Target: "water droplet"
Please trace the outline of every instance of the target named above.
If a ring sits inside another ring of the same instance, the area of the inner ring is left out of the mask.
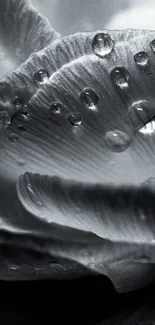
[[[22,132],[26,131],[26,128],[22,125],[21,124],[17,126],[17,129]]]
[[[34,81],[38,86],[44,84],[48,81],[49,77],[49,75],[47,71],[48,70],[42,69],[40,70],[34,74]]]
[[[21,115],[24,119],[28,119],[30,115],[28,111],[25,109],[21,111]]]
[[[124,89],[128,87],[129,85],[128,83],[129,79],[129,75],[128,70],[124,67],[115,67],[111,72],[111,79],[114,84],[121,89]]]
[[[106,55],[110,54],[112,50],[114,45],[113,41],[109,35],[110,34],[104,33],[98,33],[94,38],[92,43],[92,47],[94,54],[101,58],[104,58]]]
[[[155,115],[155,107],[149,102],[145,100],[140,100],[135,102],[134,102],[129,109],[129,111],[128,112],[131,123],[135,129],[139,130],[144,127],[144,125],[150,121]]]
[[[9,126],[10,122],[11,124],[11,119],[7,111],[0,111],[0,130],[4,129]]]
[[[155,39],[151,41],[150,44],[152,51],[155,52]]]
[[[145,221],[147,219],[146,216],[145,212],[141,209],[139,208],[137,211],[137,213],[139,217],[140,220]]]
[[[10,270],[15,271],[19,269],[20,267],[16,265],[12,264],[9,266]]]
[[[93,89],[89,88],[85,88],[81,93],[80,96],[80,100],[82,104],[90,109],[96,109],[96,106],[98,102],[99,98],[99,97],[95,91]]]
[[[141,263],[150,263],[151,260],[149,256],[140,256],[139,261]]]
[[[59,102],[55,102],[51,104],[50,109],[54,114],[56,114],[60,115],[62,110],[62,104]]]
[[[152,119],[152,120],[144,125],[144,127],[143,127],[138,131],[141,133],[146,134],[150,134],[155,132],[155,119]]]
[[[22,107],[24,103],[23,99],[21,97],[17,96],[16,95],[13,101],[13,105],[14,104],[17,110],[20,110]]]
[[[146,65],[148,62],[149,58],[147,53],[143,51],[140,52],[134,55],[134,59],[137,65],[142,66]]]
[[[43,203],[41,202],[37,196],[37,195],[34,190],[32,185],[29,183],[27,185],[28,192],[29,190],[29,194],[32,200],[37,206],[42,207],[43,207]]]
[[[16,58],[17,56],[18,58],[21,54],[21,49],[19,48],[18,47],[15,51]]]
[[[144,72],[150,73],[148,72],[152,73],[151,72],[149,68],[149,58],[147,53],[143,51],[140,52],[134,55],[134,58],[135,62],[138,66],[142,73],[146,73]]]
[[[26,163],[24,159],[22,158],[18,158],[17,163],[18,165],[22,167],[23,165],[24,167]]]
[[[71,113],[73,114],[69,114],[67,118],[68,118],[68,122],[69,121],[71,125],[76,126],[78,126],[82,124],[82,119],[79,113]]]
[[[122,131],[118,130],[114,130],[112,131],[108,131],[105,136],[105,143],[108,149],[114,152],[121,152],[126,150],[129,146],[131,142],[131,140],[130,136]]]
[[[15,134],[10,134],[8,137],[9,141],[14,142],[18,141],[19,140],[19,136]]]

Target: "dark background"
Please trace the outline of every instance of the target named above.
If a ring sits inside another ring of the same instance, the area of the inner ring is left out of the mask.
[[[0,325],[31,325],[62,324],[98,324],[98,322],[127,309],[133,310],[154,300],[155,286],[148,287],[142,290],[126,294],[120,294],[116,293],[110,281],[105,276],[90,276],[78,280],[62,281],[47,281],[25,282],[0,282],[0,293],[1,297],[0,312]]]

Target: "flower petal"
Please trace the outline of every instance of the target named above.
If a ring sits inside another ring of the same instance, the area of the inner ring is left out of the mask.
[[[42,176],[38,174],[26,173],[19,178],[17,184],[17,188],[20,201],[28,211],[37,216],[45,223],[56,223],[60,225],[70,227],[84,231],[91,232],[104,239],[117,242],[147,244],[151,244],[154,242],[155,226],[153,222],[155,207],[154,201],[155,193],[147,188],[130,186],[130,187],[107,185],[83,183],[72,181],[64,180],[57,177]]]
[[[154,53],[151,46],[155,33],[147,31],[143,33],[136,31],[108,32],[114,43],[113,50],[102,58],[95,54],[92,48],[92,44],[96,35],[100,35],[101,31],[90,33],[80,33],[57,41],[51,46],[35,54],[17,70],[8,75],[6,80],[12,87],[30,87],[35,94],[30,103],[31,118],[27,124],[27,135],[23,136],[22,143],[30,165],[30,171],[37,172],[44,174],[44,169],[48,168],[48,174],[70,177],[77,180],[110,182],[117,184],[138,185],[154,174],[154,130],[151,126],[143,130],[147,122],[153,117],[155,112],[154,105]],[[53,114],[50,109],[53,102],[61,103],[63,110],[62,114]],[[80,114],[82,121],[80,126],[74,126],[68,114]],[[41,70],[48,73],[49,79],[42,73],[43,79],[38,89],[34,76]],[[134,56],[145,49],[145,64],[139,65],[134,60],[140,59],[140,55]],[[36,165],[35,158],[30,150],[30,146],[33,152],[38,152],[37,166],[32,167],[32,159]],[[91,96],[94,96],[95,104],[89,104]],[[142,112],[139,116],[138,105],[142,105]],[[110,40],[109,46],[113,45]],[[130,169],[125,168],[129,165]],[[146,60],[149,55],[149,61]]]
[[[46,246],[47,251],[56,256],[68,258],[70,260],[77,261],[91,270],[101,274],[107,275],[112,281],[118,291],[122,292],[131,291],[144,286],[154,281],[155,260],[154,247],[154,228],[152,224],[152,218],[154,211],[154,195],[146,189],[124,188],[117,188],[98,185],[81,184],[74,182],[59,179],[58,177],[41,176],[37,174],[32,174],[26,173],[19,178],[17,185],[17,191],[19,199],[26,211],[31,212],[34,217],[50,227],[54,224],[66,227],[83,231],[91,232],[103,238],[104,240],[94,237],[94,241],[90,238],[87,244],[68,242],[63,240],[61,245],[61,240]],[[141,220],[138,211],[144,212],[149,205],[152,214],[147,214],[147,220]]]

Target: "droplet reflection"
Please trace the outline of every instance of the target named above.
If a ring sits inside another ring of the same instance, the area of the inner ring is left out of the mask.
[[[114,152],[121,152],[126,150],[129,146],[131,142],[131,139],[129,135],[122,131],[118,130],[114,130],[112,131],[108,131],[105,136],[105,143],[108,149]]]
[[[101,58],[104,58],[106,55],[110,54],[113,48],[114,43],[109,34],[105,33],[98,33],[94,38],[92,43],[92,47],[94,54]]]

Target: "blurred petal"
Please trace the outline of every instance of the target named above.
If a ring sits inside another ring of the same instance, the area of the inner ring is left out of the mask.
[[[155,316],[154,300],[150,301],[152,299],[146,299],[148,300],[144,303],[139,303],[139,296],[138,298],[135,305],[134,303],[132,307],[130,304],[130,307],[126,310],[121,313],[117,314],[113,315],[115,316],[110,317],[106,320],[99,322],[98,325],[106,325],[117,324],[115,325],[122,324],[132,324],[134,325],[139,324],[143,324],[145,325],[149,323],[150,324],[154,324]]]
[[[29,57],[32,52],[40,50],[52,42],[59,37],[59,34],[53,30],[48,20],[41,15],[31,4],[30,0],[0,0],[0,43],[9,56],[11,61],[14,66],[25,61]]]
[[[1,256],[0,263],[0,279],[10,281],[23,281],[43,279],[48,279],[46,278],[55,279],[72,279],[86,275],[89,275],[94,273],[87,268],[83,265],[76,261],[72,260],[72,261],[62,257],[55,256],[49,253],[47,249],[43,248],[45,246],[45,242],[41,240],[38,241],[32,237],[28,236],[15,235],[1,232],[0,241],[0,252]]]

